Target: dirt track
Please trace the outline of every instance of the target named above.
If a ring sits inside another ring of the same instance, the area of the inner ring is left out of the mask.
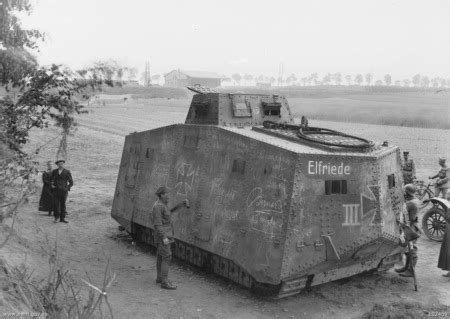
[[[140,107],[134,108],[117,106],[106,109],[95,109],[89,118],[81,119],[78,131],[69,141],[68,160],[67,166],[73,173],[75,184],[68,199],[69,224],[54,224],[51,218],[37,211],[38,195],[34,196],[20,214],[16,238],[0,254],[15,263],[25,262],[39,275],[46,275],[47,256],[41,251],[47,247],[47,241],[52,244],[58,236],[59,255],[77,278],[86,278],[86,271],[96,283],[100,283],[106,262],[110,257],[112,270],[117,274],[117,281],[110,291],[110,296],[117,318],[333,318],[356,318],[372,308],[375,303],[385,304],[393,302],[418,302],[429,305],[440,303],[450,305],[450,280],[441,276],[442,271],[436,268],[439,244],[421,238],[419,242],[419,261],[417,265],[419,292],[414,292],[411,280],[401,278],[392,271],[380,274],[365,274],[315,287],[310,292],[277,301],[269,301],[256,298],[248,291],[217,277],[180,264],[171,267],[171,278],[180,285],[177,291],[163,291],[154,283],[155,273],[155,255],[145,246],[131,244],[131,239],[117,229],[117,224],[110,216],[111,204],[122,150],[123,136],[128,133],[184,121],[186,109],[172,108],[156,111]],[[448,131],[336,123],[319,122],[315,124],[378,140],[388,140],[404,149],[409,149],[418,166],[418,174],[422,179],[435,171],[437,155],[434,150],[445,150],[449,135]],[[33,137],[33,144],[47,140],[56,134],[57,130],[51,129],[47,131],[36,131]],[[53,159],[57,145],[53,145],[45,151]],[[43,164],[47,158],[43,152],[39,159]]]

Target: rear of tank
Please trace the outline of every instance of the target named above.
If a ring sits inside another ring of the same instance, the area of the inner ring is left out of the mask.
[[[294,182],[291,211],[287,229],[281,278],[283,283],[281,294],[295,291],[301,287],[314,285],[354,275],[372,269],[388,269],[401,259],[398,249],[398,229],[396,218],[400,212],[403,202],[399,151],[398,147],[387,147],[368,155],[343,154],[335,155],[299,155]]]

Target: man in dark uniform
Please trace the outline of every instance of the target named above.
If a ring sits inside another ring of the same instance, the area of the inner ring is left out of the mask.
[[[65,160],[59,160],[54,163],[59,167],[52,172],[52,187],[54,190],[54,210],[55,223],[59,221],[65,223],[69,222],[65,220],[66,214],[66,201],[68,193],[73,185],[73,180],[70,171],[64,168]]]
[[[402,163],[402,170],[404,182],[405,185],[413,183],[413,182],[416,177],[416,173],[414,161],[409,157],[409,152],[404,151],[406,152],[403,152],[404,158],[403,162]]]
[[[157,274],[156,283],[160,283],[162,288],[167,289],[175,289],[178,287],[168,280],[168,272],[172,254],[170,245],[173,241],[174,234],[172,221],[171,220],[171,213],[177,210],[183,206],[189,208],[189,203],[187,199],[177,205],[170,210],[167,205],[169,201],[168,190],[165,186],[161,186],[156,192],[158,199],[153,206],[152,211],[152,217],[155,230],[154,239],[157,246]]]
[[[407,216],[403,216],[403,221],[399,221],[401,225],[405,225],[402,232],[403,240],[405,241],[405,245],[408,245],[409,251],[405,253],[406,257],[406,261],[404,266],[399,269],[395,269],[396,272],[400,273],[400,276],[407,277],[414,277],[414,270],[417,263],[417,251],[418,249],[416,245],[417,238],[419,237],[420,230],[418,227],[418,219],[419,207],[420,201],[415,197],[416,187],[412,184],[408,184],[404,186],[404,193]]]

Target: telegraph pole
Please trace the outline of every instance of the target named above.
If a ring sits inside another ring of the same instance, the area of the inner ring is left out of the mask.
[[[150,65],[149,61],[146,61],[145,65],[144,78],[144,86],[147,87],[151,86],[150,66]]]
[[[282,61],[279,66],[278,81],[278,85],[279,87],[282,83],[284,74],[284,64]]]

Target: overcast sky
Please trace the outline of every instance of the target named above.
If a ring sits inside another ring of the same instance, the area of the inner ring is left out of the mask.
[[[23,22],[48,33],[48,40],[41,46],[40,63],[47,64],[53,62],[64,63],[76,68],[84,66],[95,60],[114,59],[124,64],[137,67],[143,72],[145,61],[150,61],[151,73],[166,73],[173,69],[213,71],[229,75],[236,72],[277,76],[281,62],[286,76],[294,72],[299,78],[315,71],[322,75],[328,72],[340,72],[344,74],[371,73],[379,80],[388,72],[396,79],[408,78],[417,73],[432,76],[450,77],[450,2],[446,0],[302,0],[295,1],[197,0],[184,1],[166,0],[155,1],[151,0],[35,0],[34,13]]]

